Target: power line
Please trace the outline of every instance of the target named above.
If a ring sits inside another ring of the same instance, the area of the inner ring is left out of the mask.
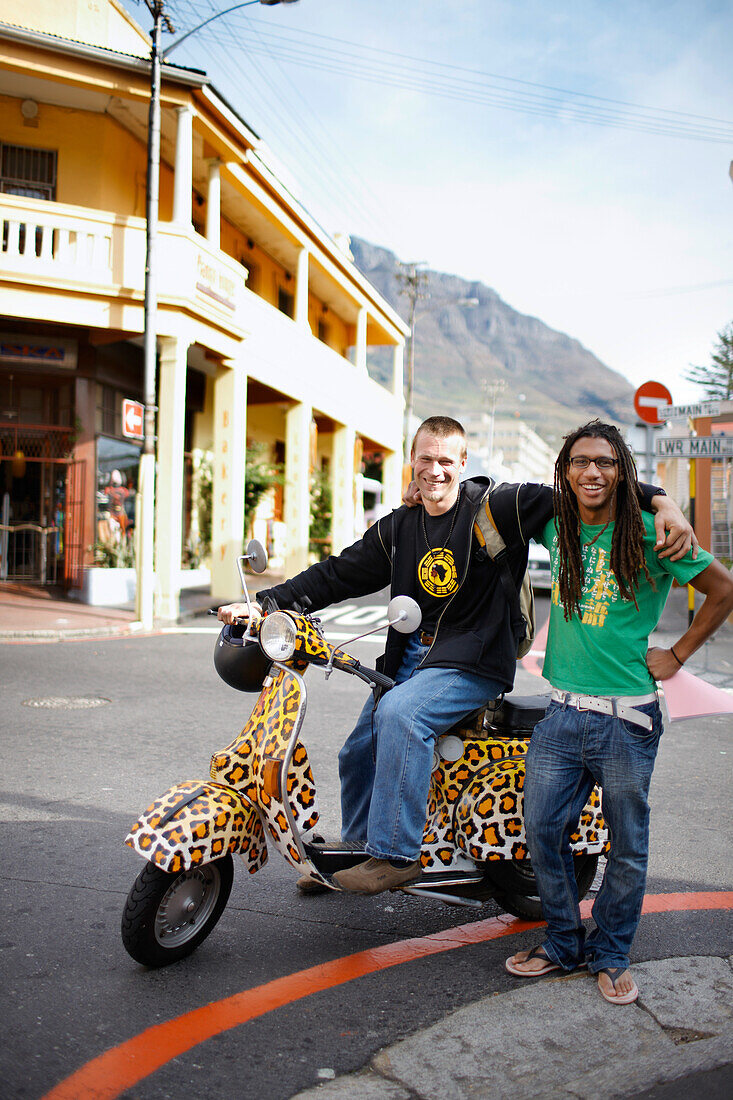
[[[269,51],[270,56],[317,71],[327,72],[382,85],[434,95],[439,97],[482,106],[494,107],[562,122],[580,122],[634,132],[702,141],[729,144],[733,139],[733,123],[728,131],[721,128],[701,127],[694,128],[686,122],[674,123],[652,116],[636,116],[573,103],[527,102],[509,93],[476,90],[453,83],[431,79],[408,71],[401,73],[363,65],[357,68],[351,61],[325,61],[301,50],[280,47]],[[250,46],[250,52],[263,52],[262,47]]]
[[[675,111],[665,108],[650,107],[636,103],[540,83],[452,64],[431,59],[378,48],[310,31],[299,29],[297,33],[299,38],[305,36],[333,42],[367,52],[394,57],[416,62],[421,68],[426,65],[457,72],[462,72],[508,83],[555,92],[566,95],[649,111],[653,111],[685,118],[722,123],[727,126],[733,125],[732,121],[692,113]],[[280,37],[291,38],[294,37],[286,31],[280,31]],[[258,21],[253,16],[251,21]]]
[[[400,54],[307,32],[274,31],[268,24],[268,30],[261,32],[261,44],[251,49],[268,50],[271,57],[313,69],[460,100],[473,103],[537,115],[662,135],[717,142],[733,140],[733,122],[636,104],[532,83]],[[303,44],[300,40],[303,36],[326,41],[335,41],[349,50]],[[530,88],[539,87],[544,89],[543,93],[497,87],[489,82],[497,79]],[[480,80],[426,73],[425,65],[449,73],[455,72],[481,76]],[[398,65],[385,61],[384,57],[404,58],[409,64]],[[573,97],[572,101],[545,94],[547,91]],[[264,39],[271,40],[271,45],[265,48]],[[419,69],[413,68],[412,61],[420,65]],[[226,42],[231,46],[231,32]],[[251,18],[252,23],[262,22]]]

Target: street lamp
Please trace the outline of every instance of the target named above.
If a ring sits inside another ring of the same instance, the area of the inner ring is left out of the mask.
[[[161,64],[174,48],[212,21],[236,10],[259,3],[268,6],[284,3],[295,3],[299,0],[251,0],[231,6],[209,17],[170,45],[167,50],[161,52],[161,38],[163,27],[171,34],[175,30],[165,9],[165,0],[144,0],[154,22],[152,33],[150,96],[148,128],[146,204],[146,254],[144,308],[144,432],[138,484],[139,499],[137,557],[136,614],[144,629],[152,629],[154,614],[154,537],[157,344],[157,241],[158,225],[161,111],[160,103],[161,81]]]

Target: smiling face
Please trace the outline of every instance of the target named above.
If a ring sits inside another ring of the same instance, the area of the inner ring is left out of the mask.
[[[414,473],[414,478],[421,492],[422,500],[429,515],[442,515],[454,505],[460,486],[460,476],[466,465],[465,439],[457,434],[441,437],[432,434],[422,429],[414,440],[411,457]]]
[[[620,473],[617,454],[612,444],[603,438],[583,436],[573,444],[565,471],[566,478],[577,499],[580,517],[583,522],[590,524],[603,524],[613,517],[617,487],[624,476]],[[616,460],[611,467],[599,469],[592,460],[584,470],[572,465],[572,458],[584,457],[591,460],[598,459]]]

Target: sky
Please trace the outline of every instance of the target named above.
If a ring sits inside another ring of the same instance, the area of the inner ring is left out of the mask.
[[[486,283],[513,307],[577,339],[602,361],[637,385],[651,378],[666,383],[676,404],[701,399],[701,390],[683,378],[690,364],[708,364],[718,331],[733,320],[733,70],[733,4],[708,0],[559,0],[303,0],[275,6],[251,5],[205,26],[172,53],[170,61],[205,69],[216,87],[266,142],[285,180],[326,232],[356,235],[394,251],[399,259]],[[165,46],[234,0],[167,0],[176,33],[164,37]],[[152,24],[143,2],[122,0],[145,30]]]

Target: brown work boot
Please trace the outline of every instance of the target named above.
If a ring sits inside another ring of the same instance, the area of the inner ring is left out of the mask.
[[[304,875],[296,880],[296,887],[299,892],[304,895],[314,895],[329,892],[329,887],[308,875]]]
[[[340,871],[333,875],[333,882],[343,890],[360,894],[371,895],[405,885],[416,880],[420,874],[420,865],[418,860],[396,867],[388,860],[371,858],[366,861],[351,868]]]

